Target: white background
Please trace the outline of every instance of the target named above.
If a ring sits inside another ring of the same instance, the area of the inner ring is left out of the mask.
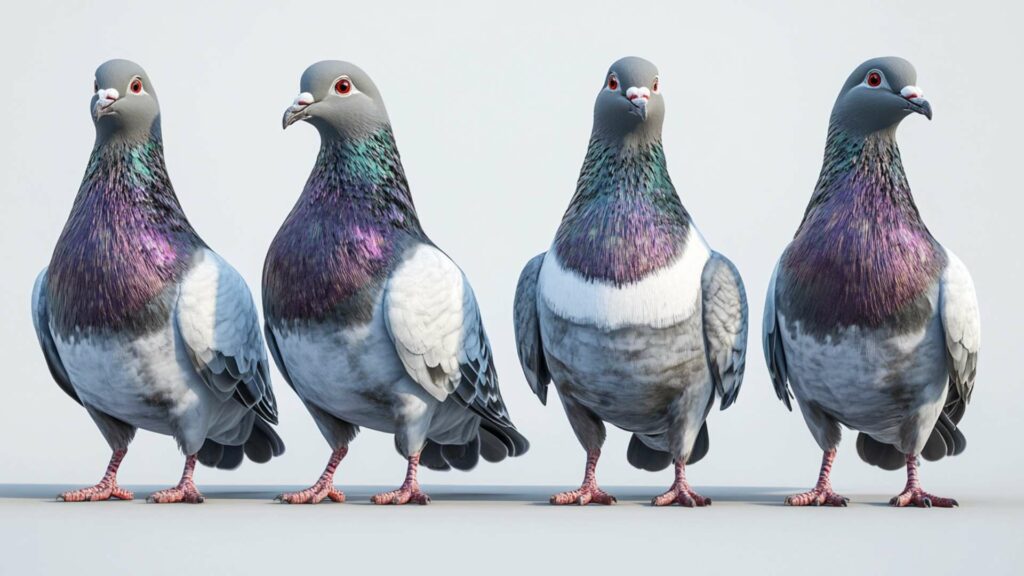
[[[904,161],[920,210],[933,233],[968,265],[976,282],[983,316],[983,347],[975,395],[962,426],[970,442],[965,455],[922,467],[924,486],[945,496],[1019,489],[1024,461],[1019,446],[1024,389],[1020,369],[1021,199],[1022,88],[1019,4],[944,2],[716,2],[492,3],[387,5],[383,2],[307,2],[269,6],[248,3],[19,3],[5,6],[0,35],[4,106],[0,146],[2,277],[0,284],[0,355],[5,371],[0,387],[0,483],[92,483],[100,476],[110,453],[85,412],[51,381],[32,329],[28,305],[33,279],[48,260],[76,193],[94,137],[88,109],[95,68],[108,58],[127,57],[146,67],[160,99],[168,167],[184,209],[204,239],[243,273],[257,295],[265,250],[301,190],[319,146],[314,128],[299,124],[282,133],[280,119],[306,66],[320,59],[349,59],[370,72],[385,99],[420,216],[429,235],[459,263],[474,285],[497,358],[505,401],[533,448],[525,457],[463,473],[422,472],[424,483],[574,485],[582,474],[583,455],[556,399],[543,408],[525,384],[515,356],[511,311],[516,280],[525,261],[547,248],[574,188],[588,138],[594,101],[609,63],[624,55],[642,55],[659,65],[667,109],[664,139],[671,174],[684,203],[711,245],[738,264],[751,302],[747,373],[737,406],[710,416],[711,454],[689,473],[698,486],[807,487],[815,480],[820,454],[798,414],[788,412],[774,396],[760,351],[761,312],[766,283],[777,258],[799,222],[819,171],[829,112],[839,88],[853,68],[869,57],[898,54],[912,61],[935,112],[934,122],[908,117],[898,135]],[[326,445],[295,395],[275,372],[286,455],[262,466],[248,462],[234,472],[199,469],[199,484],[300,484],[315,481],[328,455]],[[364,430],[337,474],[338,484],[398,484],[405,469],[388,436]],[[177,480],[182,462],[172,439],[141,431],[122,466],[122,483],[170,484]],[[872,469],[857,458],[849,432],[835,468],[836,489],[895,494],[904,485],[903,473]],[[668,485],[671,475],[635,471],[624,459],[628,434],[611,429],[598,476],[606,485]]]

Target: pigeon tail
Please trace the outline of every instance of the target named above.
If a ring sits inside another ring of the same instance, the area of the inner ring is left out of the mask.
[[[252,461],[258,463],[266,463],[272,458],[282,455],[286,449],[283,441],[270,425],[261,419],[257,418],[249,437],[243,445],[232,446],[219,443],[210,439],[206,440],[197,455],[199,462],[206,466],[227,470],[231,470],[239,467],[246,456]]]

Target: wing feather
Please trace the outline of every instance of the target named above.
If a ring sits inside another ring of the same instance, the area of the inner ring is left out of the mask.
[[[278,419],[276,401],[271,385],[266,351],[254,301],[244,279],[226,262],[211,250],[203,250],[197,257],[197,261],[182,281],[175,312],[176,327],[188,351],[193,365],[206,384],[222,400],[232,397],[255,412],[265,421],[276,424]]]

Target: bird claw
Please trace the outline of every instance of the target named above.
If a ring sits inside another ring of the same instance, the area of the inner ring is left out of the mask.
[[[709,506],[713,503],[710,498],[703,497],[688,486],[684,485],[675,485],[661,495],[653,498],[651,502],[652,506],[666,506],[674,504],[678,504],[685,507],[700,507]]]
[[[923,508],[929,508],[933,507],[946,508],[958,507],[959,505],[955,499],[949,498],[939,497],[926,492],[920,488],[909,488],[904,491],[890,500],[890,505],[897,507],[906,507],[913,506]]]
[[[326,498],[334,502],[339,503],[345,502],[346,498],[345,494],[334,487],[331,483],[323,481],[319,481],[309,488],[295,492],[278,494],[274,500],[280,502],[288,504],[318,504]]]
[[[182,483],[174,487],[159,491],[150,495],[147,499],[147,502],[160,504],[173,503],[187,503],[198,504],[204,502],[205,498],[198,490],[194,484],[190,482],[188,483]]]
[[[818,487],[806,492],[789,496],[785,499],[785,504],[791,506],[820,506],[847,507],[850,499],[836,493],[829,488],[824,488]]]
[[[113,498],[123,500],[132,500],[134,496],[133,492],[124,489],[118,486],[116,482],[108,482],[104,481],[94,486],[65,492],[60,494],[56,497],[56,501],[71,502],[102,501],[109,500]]]
[[[617,499],[601,489],[595,484],[588,485],[584,484],[580,489],[560,493],[552,496],[549,501],[552,505],[562,505],[575,504],[581,506],[587,505],[591,503],[606,505],[611,505],[616,503]]]
[[[429,504],[431,500],[429,496],[420,490],[418,486],[409,486],[403,485],[399,489],[374,495],[371,499],[372,503],[380,505],[403,505],[411,502],[423,505]]]

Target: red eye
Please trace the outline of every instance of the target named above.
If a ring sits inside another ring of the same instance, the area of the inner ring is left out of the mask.
[[[609,76],[607,85],[610,90],[618,90],[619,86],[619,83],[616,77],[613,75]]]
[[[349,79],[345,78],[341,78],[336,82],[335,87],[336,92],[341,95],[346,95],[350,93],[352,88],[352,85]]]
[[[658,93],[660,84],[659,83],[659,79],[655,78],[652,86],[652,90],[654,93]]]
[[[882,78],[880,73],[876,71],[873,71],[868,74],[867,79],[867,84],[871,87],[876,87],[880,86],[882,82]]]
[[[136,78],[137,79],[133,79],[129,87],[131,92],[135,94],[140,94],[143,88],[142,83],[140,79]]]

